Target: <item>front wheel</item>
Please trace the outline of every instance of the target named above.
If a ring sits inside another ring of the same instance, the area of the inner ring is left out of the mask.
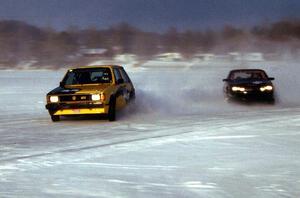
[[[274,95],[270,96],[267,98],[268,105],[269,104],[275,104],[275,98],[272,96]]]
[[[116,119],[116,102],[114,98],[112,99],[111,100],[109,105],[108,116],[108,120],[111,121],[115,121]]]
[[[57,122],[60,121],[60,116],[58,115],[51,115],[51,119],[53,122]]]

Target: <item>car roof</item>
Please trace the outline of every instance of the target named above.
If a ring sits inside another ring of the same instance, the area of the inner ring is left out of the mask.
[[[71,69],[90,69],[105,68],[122,68],[122,66],[118,65],[89,65],[87,66],[82,66],[70,68]]]
[[[266,72],[264,70],[260,69],[233,69],[235,70],[231,70],[230,73],[233,72],[242,72],[253,71],[257,71]]]

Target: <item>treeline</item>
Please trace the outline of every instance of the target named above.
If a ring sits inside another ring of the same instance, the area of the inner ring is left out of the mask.
[[[110,58],[117,54],[131,53],[147,59],[153,55],[166,52],[181,52],[186,58],[196,53],[224,53],[236,51],[256,51],[266,53],[275,53],[279,52],[283,49],[293,55],[297,56],[299,52],[300,42],[300,20],[290,21],[281,21],[274,23],[261,24],[251,28],[239,28],[229,25],[224,26],[221,30],[208,29],[200,31],[191,30],[183,31],[179,31],[175,28],[171,27],[164,33],[146,32],[125,23],[119,24],[106,29],[88,28],[82,30],[75,27],[71,27],[64,31],[58,31],[50,27],[46,28],[37,27],[20,21],[5,20],[0,22],[0,65],[15,65],[25,61],[32,61],[36,62],[40,65],[56,65],[84,61],[85,57],[81,54],[83,49],[105,49],[104,58]]]

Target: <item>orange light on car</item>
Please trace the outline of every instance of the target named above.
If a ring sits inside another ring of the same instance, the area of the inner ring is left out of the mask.
[[[100,99],[102,102],[105,101],[105,94],[103,93],[100,94]]]

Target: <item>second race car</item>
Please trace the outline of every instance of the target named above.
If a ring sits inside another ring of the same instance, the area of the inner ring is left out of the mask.
[[[229,99],[242,99],[263,100],[267,101],[274,102],[274,86],[272,82],[274,79],[273,77],[269,77],[264,70],[258,69],[238,69],[230,71],[227,78],[222,80],[226,83],[224,83],[224,92],[225,96]]]

